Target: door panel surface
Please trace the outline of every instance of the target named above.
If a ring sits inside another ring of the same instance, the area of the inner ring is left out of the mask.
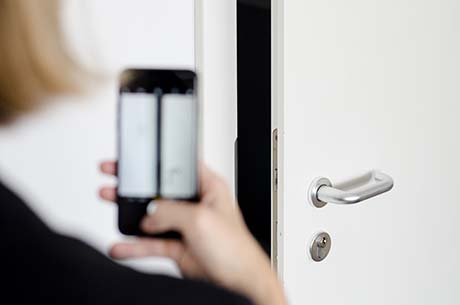
[[[278,249],[277,268],[286,288],[292,304],[460,304],[460,221],[460,135],[460,2],[451,0],[392,0],[388,1],[366,0],[336,1],[285,0],[274,1],[273,54],[274,73],[273,128],[278,128],[278,186],[275,209],[278,219],[277,235],[273,237]],[[316,208],[307,202],[307,190],[315,177],[324,176],[336,183],[372,169],[379,169],[394,178],[394,188],[389,192],[355,205],[339,205],[329,204],[322,208]],[[308,248],[315,234],[323,231],[328,232],[332,239],[332,249],[323,262],[314,262],[309,255]]]

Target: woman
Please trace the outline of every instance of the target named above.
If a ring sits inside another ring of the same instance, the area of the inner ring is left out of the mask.
[[[162,256],[169,257],[176,261],[185,279],[177,279],[159,275],[147,275],[119,265],[108,259],[80,241],[54,233],[32,212],[22,200],[5,186],[0,183],[0,229],[3,238],[0,254],[3,280],[2,299],[11,299],[13,303],[120,304],[230,304],[282,305],[286,303],[282,289],[275,275],[271,270],[268,259],[249,233],[228,189],[223,180],[203,166],[201,170],[201,202],[197,205],[184,202],[159,201],[154,212],[145,217],[140,227],[147,233],[156,233],[172,230],[182,232],[183,241],[143,238],[131,243],[118,243],[111,248],[110,255],[116,259],[122,259],[146,256]],[[63,47],[58,26],[58,4],[56,0],[38,1],[16,0],[0,0],[0,118],[3,125],[10,124],[17,118],[44,103],[45,98],[55,94],[77,92],[84,81],[86,73],[71,60]],[[116,175],[116,162],[104,162],[101,166],[102,173]],[[103,187],[100,192],[102,198],[115,201],[115,188]]]

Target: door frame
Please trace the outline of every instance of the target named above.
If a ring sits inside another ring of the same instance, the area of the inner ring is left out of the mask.
[[[234,166],[235,162],[234,149],[234,143],[237,134],[236,125],[237,117],[236,48],[236,2],[223,0],[194,0],[195,30],[195,69],[198,76],[198,92],[200,104],[200,158],[223,178],[233,190],[235,181]]]
[[[272,93],[271,106],[272,110],[271,117],[271,124],[273,132],[277,134],[272,139],[272,170],[271,181],[273,186],[272,193],[272,251],[273,253],[272,264],[277,273],[282,277],[283,271],[283,262],[282,258],[284,249],[283,244],[283,204],[282,200],[284,191],[283,187],[283,183],[277,183],[283,181],[284,173],[284,166],[282,166],[284,158],[284,127],[283,123],[284,111],[283,103],[284,87],[284,0],[272,0],[272,25],[271,29],[272,41],[271,47],[272,51],[271,61],[272,65]]]
[[[272,83],[271,76],[271,0],[195,0],[195,64],[199,79],[198,90],[202,104],[201,113],[203,123],[200,129],[205,159],[207,163],[221,174],[233,188],[248,227],[269,256],[274,252],[272,239],[273,219],[272,207],[271,160],[271,106]],[[218,124],[224,119],[231,122],[228,126],[222,127]],[[225,139],[218,138],[225,132]],[[231,144],[228,137],[232,137]]]

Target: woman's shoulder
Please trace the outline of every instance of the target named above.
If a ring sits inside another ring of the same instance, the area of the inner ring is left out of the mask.
[[[179,279],[163,275],[141,273],[113,261],[92,247],[77,239],[56,233],[49,228],[27,205],[17,194],[0,182],[0,234],[2,234],[2,247],[7,251],[0,251],[1,262],[8,261],[8,265],[3,270],[3,274],[9,278],[8,291],[13,294],[19,303],[26,303],[32,296],[35,302],[38,294],[40,301],[51,302],[62,299],[67,301],[71,295],[75,304],[159,304],[195,304],[246,305],[250,302],[243,297],[208,283]],[[28,290],[29,294],[16,293],[24,289]]]
[[[13,234],[18,237],[23,234],[44,233],[50,233],[50,229],[48,227],[29,207],[19,195],[7,186],[0,180],[0,230],[4,237],[7,232]]]

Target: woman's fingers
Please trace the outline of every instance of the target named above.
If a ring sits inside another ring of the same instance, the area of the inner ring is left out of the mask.
[[[116,190],[116,188],[111,186],[107,186],[105,187],[101,187],[99,190],[99,196],[104,200],[111,201],[115,202],[117,197]]]
[[[134,242],[121,242],[113,245],[109,253],[110,256],[115,259],[124,259],[140,257],[155,256],[159,256],[171,258],[177,262],[182,258],[184,250],[182,243],[180,241],[172,240],[150,239],[144,238]]]
[[[100,163],[100,171],[103,173],[110,175],[116,175],[117,173],[117,162],[115,161],[104,161]]]
[[[197,216],[199,207],[195,204],[186,202],[172,201],[155,201],[156,209],[155,207],[154,212],[144,217],[141,223],[141,229],[147,233],[160,233],[168,231],[173,231],[184,232],[191,224]]]
[[[104,200],[111,201],[115,202],[117,197],[116,190],[116,188],[112,186],[104,186],[99,189],[99,197]],[[110,175],[116,175],[117,173],[117,162],[115,161],[102,161],[99,166],[102,173]]]

